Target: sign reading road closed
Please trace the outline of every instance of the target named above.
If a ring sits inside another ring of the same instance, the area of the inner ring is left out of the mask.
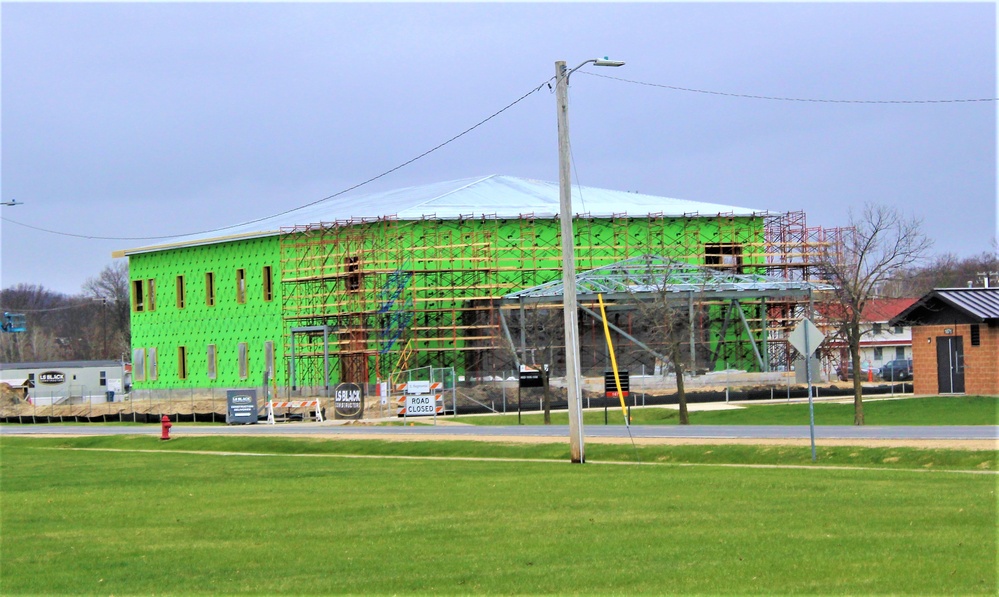
[[[419,416],[434,415],[436,411],[435,403],[437,396],[428,394],[426,395],[406,395],[406,416]]]

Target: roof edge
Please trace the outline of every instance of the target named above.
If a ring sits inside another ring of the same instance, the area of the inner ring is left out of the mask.
[[[152,245],[130,249],[112,251],[112,258],[120,258],[132,255],[173,249],[190,247],[257,238],[280,235],[280,230],[274,230],[272,231],[262,231],[209,238]]]

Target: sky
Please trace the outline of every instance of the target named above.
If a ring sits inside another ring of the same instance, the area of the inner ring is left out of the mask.
[[[627,62],[617,69],[583,66],[570,79],[570,124],[574,183],[776,212],[805,211],[809,227],[839,227],[866,203],[890,205],[921,221],[936,254],[976,255],[993,249],[997,230],[997,102],[857,103],[746,98],[891,101],[997,98],[995,3],[957,3],[297,3],[2,3],[0,12],[0,198],[22,204],[0,207],[0,287],[31,283],[72,295],[111,262],[113,251],[153,244],[140,237],[171,236],[236,224],[314,202],[394,169],[499,112],[495,117],[442,147],[355,190],[350,195],[491,174],[558,181],[556,97],[546,86],[561,59],[570,67],[600,56]]]

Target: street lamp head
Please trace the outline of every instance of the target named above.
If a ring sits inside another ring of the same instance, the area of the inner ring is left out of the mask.
[[[618,67],[622,66],[626,63],[622,61],[611,60],[606,56],[601,59],[597,59],[593,62],[595,66]]]

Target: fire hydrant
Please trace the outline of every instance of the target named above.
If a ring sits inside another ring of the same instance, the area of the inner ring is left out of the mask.
[[[169,430],[172,426],[172,423],[167,415],[163,415],[161,422],[162,433],[161,434],[161,440],[170,440]]]

